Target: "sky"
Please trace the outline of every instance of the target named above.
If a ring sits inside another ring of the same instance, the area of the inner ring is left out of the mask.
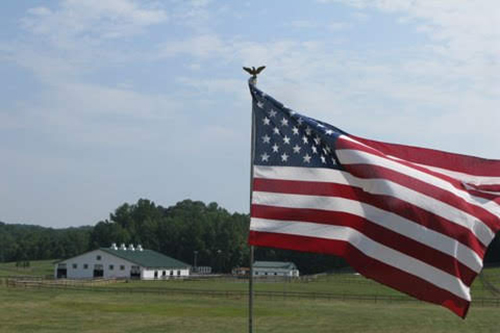
[[[0,2],[0,205],[0,222],[33,224],[57,228],[97,224],[124,202],[133,203],[142,197],[166,207],[185,199],[215,202],[232,212],[249,211],[250,130],[251,101],[243,66],[268,66],[259,77],[259,88],[295,110],[362,137],[444,150],[500,160],[500,80],[500,9],[497,0],[275,0],[271,1],[177,0],[150,1],[146,0],[18,0]]]

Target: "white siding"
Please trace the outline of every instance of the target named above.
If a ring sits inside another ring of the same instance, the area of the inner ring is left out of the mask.
[[[271,268],[254,268],[254,276],[277,276],[294,277],[298,277],[300,272],[296,269],[291,269]]]
[[[163,279],[168,279],[172,278],[185,277],[189,276],[189,269],[185,268],[179,269],[172,269],[152,268],[146,268],[142,270],[141,275],[141,279],[147,280],[158,279],[158,280]],[[155,279],[155,272],[157,272],[157,276]],[[165,276],[163,276],[163,271],[165,271]]]
[[[57,269],[60,264],[66,264],[67,274],[66,278],[71,279],[90,279],[94,278],[94,269],[95,265],[102,265],[103,271],[103,278],[130,278],[131,266],[139,266],[136,264],[98,249],[60,262],[55,265],[54,275],[57,279]],[[140,267],[140,273],[141,279],[147,280],[151,280],[155,279],[155,270],[158,275],[156,279],[163,279],[183,277],[189,276],[189,268],[174,269],[168,268],[148,268]],[[100,260],[96,259],[100,255]],[[165,270],[165,276],[162,275]],[[73,265],[77,265],[75,269]],[[120,269],[123,265],[123,270]],[[113,269],[109,266],[112,265]]]
[[[93,278],[94,269],[95,265],[102,265],[103,269],[103,278],[129,278],[131,266],[137,265],[133,263],[100,250],[95,250],[60,262],[59,264],[66,264],[67,272],[67,279],[89,279]],[[56,278],[58,264],[55,264],[55,276]],[[97,256],[101,256],[101,260],[97,260]],[[123,270],[120,270],[121,266],[125,266]],[[88,267],[84,269],[84,265],[88,265]],[[110,265],[113,265],[113,269],[110,269]],[[74,268],[73,264],[76,264],[76,268]]]

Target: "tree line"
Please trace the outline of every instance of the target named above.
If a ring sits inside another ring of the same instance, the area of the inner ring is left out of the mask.
[[[249,249],[247,243],[249,224],[248,214],[230,213],[216,203],[205,204],[199,201],[185,200],[166,208],[146,199],[141,199],[133,204],[124,203],[110,214],[109,218],[98,222],[95,226],[85,226],[76,228],[54,229],[31,225],[9,224],[0,222],[0,262],[25,262],[30,260],[59,259],[68,258],[101,247],[109,247],[112,243],[141,244],[144,248],[154,250],[193,265],[195,255],[199,266],[211,266],[214,271],[229,273],[233,267],[249,266]],[[255,260],[291,261],[295,263],[304,274],[336,270],[348,266],[342,259],[332,256],[304,253],[259,247],[255,249]],[[487,252],[486,263],[500,263],[500,237],[497,236]]]

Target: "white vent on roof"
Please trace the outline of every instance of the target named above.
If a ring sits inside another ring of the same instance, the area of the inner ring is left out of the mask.
[[[133,251],[135,251],[134,245],[133,244],[129,244],[128,250]]]
[[[127,250],[125,243],[122,243],[120,246],[120,250]]]
[[[118,249],[116,243],[112,243],[111,247],[110,248],[110,249],[115,250],[117,250]]]
[[[143,249],[142,245],[139,244],[139,246],[138,244],[136,250],[139,251],[143,251]]]

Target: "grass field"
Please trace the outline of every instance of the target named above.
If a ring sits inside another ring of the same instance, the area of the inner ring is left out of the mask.
[[[100,293],[87,293],[71,291],[43,290],[0,289],[0,332],[207,332],[245,332],[247,325],[247,302],[246,298],[236,299],[225,299],[204,297]],[[396,304],[371,304],[317,301],[309,300],[294,301],[257,299],[255,306],[255,332],[407,332],[498,332],[497,319],[499,308],[472,308],[468,318],[464,321],[442,308],[417,302]]]
[[[5,276],[45,276],[49,275],[53,276],[54,272],[54,262],[57,260],[42,260],[40,261],[30,261],[30,267],[23,268],[21,267],[16,267],[16,262],[6,263],[0,263],[0,277]]]
[[[66,290],[8,288],[0,287],[0,332],[207,332],[245,332],[247,328],[247,297],[214,297],[194,295],[137,293],[128,293],[126,288],[156,288],[167,291],[171,289],[228,290],[247,290],[247,284],[242,281],[221,279],[202,281],[160,281],[119,283],[105,286],[115,288],[117,292],[89,292]],[[255,301],[255,332],[365,332],[498,332],[499,326],[496,319],[500,313],[500,308],[472,306],[467,319],[462,320],[444,308],[419,302],[348,302],[319,300],[257,297]],[[352,275],[324,276],[308,282],[296,282],[282,283],[256,282],[256,290],[317,292],[380,295],[398,295],[398,293],[371,281]],[[46,272],[52,261],[32,263],[31,274]],[[473,288],[473,298],[480,295],[492,297],[477,279]],[[489,269],[484,272],[493,279],[500,276],[500,269]],[[4,266],[12,267],[2,263],[0,271],[4,271]]]

